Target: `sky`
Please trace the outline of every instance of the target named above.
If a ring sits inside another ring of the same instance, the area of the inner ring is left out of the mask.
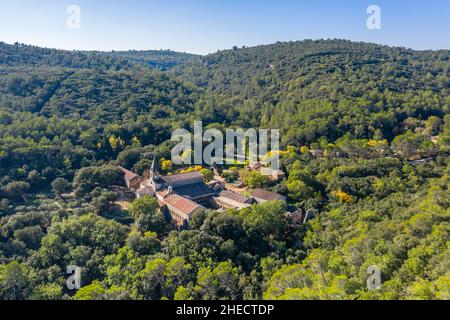
[[[238,46],[250,46],[285,41],[336,38],[377,43],[423,50],[428,49],[450,49],[450,0],[444,0],[172,0],[0,0],[0,41],[11,43],[17,42],[45,47],[74,50],[128,50],[171,49],[176,51],[205,54]],[[380,8],[381,30],[369,30],[366,23],[369,16],[366,9],[371,5],[376,5]],[[74,16],[66,11],[71,4],[80,7],[80,28],[69,28],[67,24]]]

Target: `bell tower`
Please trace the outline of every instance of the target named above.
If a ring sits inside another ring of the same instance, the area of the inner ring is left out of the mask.
[[[153,160],[150,171],[150,180],[155,191],[159,190],[162,186],[160,182],[160,178],[158,166],[158,161],[156,157],[156,155],[153,159]]]
[[[159,176],[158,161],[156,157],[154,157],[153,160],[150,171],[150,178],[152,179],[159,180]]]

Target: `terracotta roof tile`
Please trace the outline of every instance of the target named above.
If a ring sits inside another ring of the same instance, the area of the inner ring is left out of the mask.
[[[195,172],[193,172],[178,174],[166,176],[162,176],[161,179],[162,180],[167,184],[169,184],[186,180],[194,179],[198,178],[199,179],[204,177],[202,173],[197,171]]]
[[[254,189],[253,191],[252,189],[251,195],[256,198],[261,199],[268,201],[281,200],[285,199],[285,197],[276,193],[271,192],[266,190],[260,189]]]
[[[170,195],[163,199],[167,204],[179,210],[187,215],[189,215],[196,210],[203,207],[198,204],[188,199],[181,196],[174,194]]]
[[[131,180],[136,177],[140,177],[140,176],[134,173],[133,172],[122,167],[120,167],[120,170],[124,173],[125,177],[125,180]]]
[[[240,194],[231,191],[225,190],[221,192],[220,192],[219,196],[222,197],[231,199],[239,203],[246,204],[246,203],[250,203],[252,199],[249,198]]]

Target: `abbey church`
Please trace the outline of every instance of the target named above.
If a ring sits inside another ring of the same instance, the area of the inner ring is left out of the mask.
[[[163,176],[159,174],[158,161],[154,159],[150,170],[142,177],[124,168],[120,168],[124,175],[125,181],[128,188],[136,193],[136,198],[141,198],[145,196],[152,196],[157,198],[162,208],[168,211],[172,219],[174,225],[179,228],[187,228],[189,220],[195,212],[209,206],[213,203],[213,197],[217,192],[205,184],[203,174],[199,172],[193,172]]]

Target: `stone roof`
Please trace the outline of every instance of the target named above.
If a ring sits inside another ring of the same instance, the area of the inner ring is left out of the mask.
[[[279,194],[271,192],[266,190],[260,189],[256,189],[252,190],[251,194],[253,197],[267,201],[283,200],[286,198],[285,197]]]
[[[259,162],[257,163],[249,166],[249,168],[250,170],[255,171],[261,168],[262,167],[264,166]]]
[[[140,178],[141,178],[141,177],[133,172],[122,167],[119,167],[122,172],[123,172],[125,180],[129,181],[137,177]]]
[[[200,183],[196,183],[183,186],[177,186],[173,188],[173,192],[187,198],[194,199],[202,197],[210,196],[216,193],[215,192],[214,190],[213,190],[204,183],[202,182],[198,182]]]
[[[143,196],[149,195],[151,196],[155,195],[155,192],[152,187],[146,186],[148,187],[142,187],[136,191],[137,194],[142,197]]]
[[[184,197],[180,196],[176,194],[172,194],[164,198],[164,202],[168,205],[173,207],[182,212],[188,216],[198,209],[203,207],[198,204]]]
[[[282,170],[269,168],[263,167],[260,170],[261,174],[266,175],[272,175],[276,174],[281,175],[285,175],[285,174]]]
[[[239,203],[244,204],[251,203],[252,199],[237,193],[231,191],[225,190],[219,193],[219,197],[228,198],[233,200]]]
[[[151,180],[149,179],[145,179],[145,180],[141,182],[141,187],[152,187],[152,185],[153,185]]]
[[[226,197],[219,196],[214,198],[216,204],[220,207],[226,206],[224,207],[227,208],[232,208],[240,210],[246,208],[250,207],[253,204],[248,203],[244,203],[238,202],[230,198]]]
[[[202,173],[197,171],[194,171],[196,172],[192,172],[179,174],[165,176],[161,176],[160,179],[164,181],[165,183],[169,185],[174,183],[181,182],[185,180],[198,179],[203,179],[204,177]]]

